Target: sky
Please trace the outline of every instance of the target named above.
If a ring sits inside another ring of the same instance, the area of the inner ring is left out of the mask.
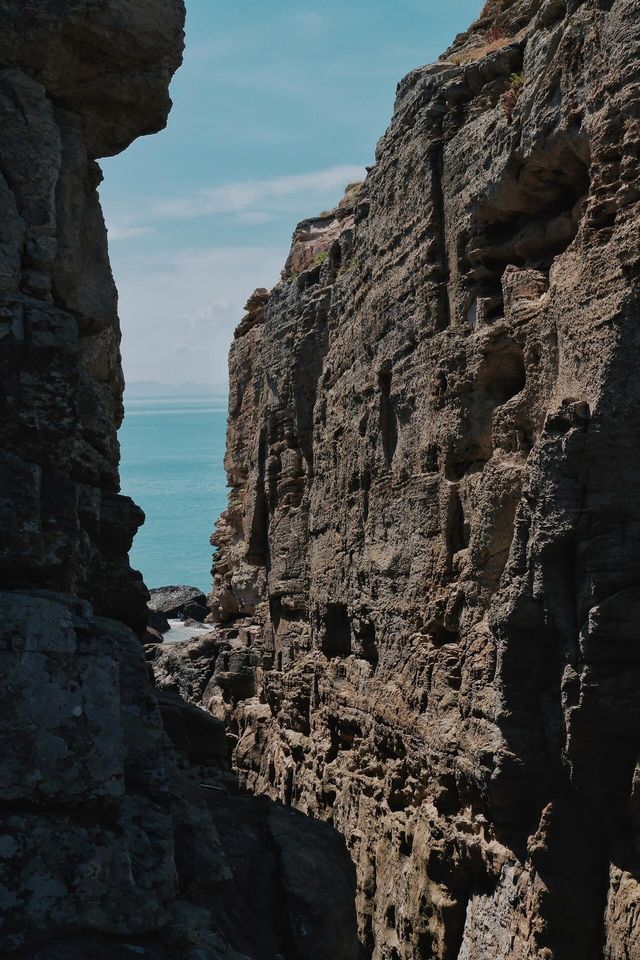
[[[165,132],[138,140],[122,155],[102,161],[105,178],[100,191],[109,232],[112,267],[119,290],[125,376],[128,381],[193,382],[223,389],[227,378],[227,350],[249,294],[258,286],[270,287],[278,280],[296,223],[336,204],[348,182],[361,178],[390,119],[397,82],[412,68],[433,61],[479,13],[483,0],[326,0],[322,3],[290,0],[186,0],[188,16],[185,61],[172,83],[173,109]]]

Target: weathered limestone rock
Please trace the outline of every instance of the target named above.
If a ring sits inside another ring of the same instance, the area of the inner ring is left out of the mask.
[[[640,23],[636,0],[492,0],[483,18],[437,64],[414,71],[399,85],[395,115],[346,220],[339,212],[300,225],[282,283],[251,301],[232,347],[227,470],[233,490],[213,540],[219,547],[211,609],[223,626],[199,683],[170,650],[159,665],[159,678],[177,672],[183,693],[226,721],[235,737],[234,767],[242,784],[334,824],[344,834],[357,870],[360,934],[375,959],[639,960],[640,836],[637,763],[640,752],[640,447],[638,286],[640,279]],[[311,232],[313,258],[303,255]]]
[[[359,953],[354,902],[355,873],[341,839],[334,829],[265,799],[258,801],[242,790],[228,768],[225,724],[182,699],[180,692],[164,682],[158,702],[138,638],[122,624],[94,616],[88,604],[70,596],[38,590],[0,593],[0,659],[2,663],[0,737],[3,760],[0,786],[3,808],[0,818],[0,953],[12,957],[45,960],[120,956],[128,951],[166,960],[177,956],[201,960],[286,956],[324,960],[357,960]],[[177,756],[165,736],[165,728],[178,751]]]
[[[174,618],[185,613],[186,609],[191,605],[202,605],[206,602],[206,598],[198,588],[186,586],[167,586],[150,590],[150,599],[148,605],[151,612],[163,614],[166,618]]]
[[[65,0],[64,5],[55,0],[0,0],[0,17],[3,27],[0,43],[0,60],[4,66],[29,73],[44,88],[52,99],[81,120],[84,144],[91,159],[120,152],[140,135],[154,133],[163,128],[171,105],[168,93],[169,82],[181,61],[185,9],[183,0],[85,0]]]

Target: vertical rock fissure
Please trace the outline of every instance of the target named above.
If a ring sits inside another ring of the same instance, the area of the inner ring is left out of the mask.
[[[450,274],[449,257],[447,237],[446,206],[443,184],[444,162],[444,142],[442,138],[442,131],[438,130],[435,135],[439,137],[429,148],[429,156],[435,221],[436,221],[440,271],[439,312],[435,326],[436,330],[442,330],[448,328],[451,322],[451,310],[449,284]]]

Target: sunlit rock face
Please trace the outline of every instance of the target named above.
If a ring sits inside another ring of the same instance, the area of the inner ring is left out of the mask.
[[[640,958],[637,758],[640,745],[640,440],[639,265],[640,23],[635,0],[492,0],[483,18],[434,65],[417,69],[400,84],[392,124],[378,145],[375,166],[337,211],[300,224],[281,284],[253,296],[232,348],[227,468],[233,492],[213,540],[220,548],[210,609],[225,629],[207,667],[207,682],[185,691],[235,730],[234,765],[242,784],[333,823],[344,834],[357,870],[360,937],[377,960],[528,958]]]

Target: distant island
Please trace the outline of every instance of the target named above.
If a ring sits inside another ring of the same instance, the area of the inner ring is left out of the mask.
[[[168,384],[156,381],[128,381],[125,390],[125,400],[172,397],[227,396],[227,385],[222,383],[214,384],[209,384],[194,382],[184,382],[177,384]]]

